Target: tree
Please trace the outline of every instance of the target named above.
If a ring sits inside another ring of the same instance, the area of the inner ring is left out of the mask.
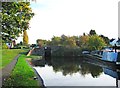
[[[90,50],[99,50],[103,48],[101,47],[104,47],[106,45],[104,40],[100,37],[97,35],[92,35],[91,37],[90,35],[88,42],[88,46]]]
[[[28,40],[29,42],[27,32],[25,29],[23,32],[23,44],[28,45]]]
[[[72,37],[68,36],[62,35],[60,36],[62,37],[54,36],[53,37],[51,40],[51,45],[63,46],[72,47],[76,47],[77,46],[76,43],[78,39],[78,37],[76,36],[70,36]]]
[[[64,46],[68,45],[67,44],[66,39],[67,41],[67,36],[63,34],[62,36],[61,34],[61,44]]]
[[[41,47],[43,44],[42,39],[37,39],[37,41],[36,41],[38,46]]]
[[[20,33],[21,35],[23,31],[29,29],[29,23],[30,19],[34,16],[34,14],[29,6],[30,6],[30,2],[2,2],[2,30],[1,35],[2,33],[2,39],[7,42],[7,41],[11,41],[11,39],[17,39],[18,36],[19,38]]]
[[[74,37],[75,36],[71,37],[68,37],[66,41],[67,43],[66,42],[67,46],[72,47],[76,47],[76,41]]]
[[[61,37],[59,37],[53,36],[52,41],[52,45],[61,45]]]
[[[79,44],[81,48],[86,49],[88,47],[88,43],[89,37],[88,35],[82,35],[84,36],[80,36],[79,40]]]
[[[96,31],[91,29],[89,33],[89,35],[96,35]]]
[[[107,37],[103,35],[100,35],[101,39],[102,37],[103,39],[107,45],[109,45],[110,39]]]
[[[84,36],[87,34],[83,33],[83,37]]]
[[[76,42],[77,38],[76,36],[70,36],[72,37],[63,35],[61,37],[61,44],[64,46],[71,47],[75,47],[76,46]]]
[[[37,39],[36,42],[39,47],[40,47],[50,44],[48,43],[49,41],[41,39]]]

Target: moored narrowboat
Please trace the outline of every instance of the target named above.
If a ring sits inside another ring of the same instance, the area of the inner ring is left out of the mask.
[[[116,65],[120,65],[120,52],[108,51],[110,52],[103,52],[102,58],[100,59],[111,62],[116,63]]]

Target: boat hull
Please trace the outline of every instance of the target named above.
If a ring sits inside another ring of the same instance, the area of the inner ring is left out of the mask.
[[[117,69],[115,68],[120,69],[120,64],[116,64],[116,62],[109,61],[105,60],[102,59],[102,57],[98,57],[90,54],[87,54],[83,55],[87,61],[93,64],[95,64],[106,68]]]

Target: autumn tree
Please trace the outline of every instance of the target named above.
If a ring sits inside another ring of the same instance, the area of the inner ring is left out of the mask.
[[[2,35],[2,39],[7,42],[7,41],[11,41],[11,39],[17,39],[17,37],[19,37],[20,33],[21,35],[23,31],[29,29],[29,23],[30,19],[34,16],[34,13],[33,13],[31,8],[28,6],[30,6],[30,2],[2,2],[2,29],[1,33]]]
[[[67,37],[66,44],[68,47],[76,47],[76,41],[74,37]]]
[[[88,43],[89,37],[88,35],[82,35],[84,36],[80,36],[79,41],[79,46],[84,49],[86,49],[88,47]]]
[[[92,35],[91,37],[90,35],[88,42],[88,46],[90,50],[99,50],[103,48],[101,47],[104,47],[106,45],[104,40],[100,37],[97,35]]]
[[[76,47],[77,46],[76,41],[77,43],[78,37],[76,36],[71,36],[61,35],[60,37],[56,36],[53,36],[52,40],[51,38],[51,45],[61,46],[70,47]]]
[[[61,45],[69,47],[76,47],[76,43],[77,37],[75,36],[68,36],[62,35],[61,38]]]
[[[23,33],[23,44],[28,45],[29,40],[28,35],[26,30],[24,30]]]

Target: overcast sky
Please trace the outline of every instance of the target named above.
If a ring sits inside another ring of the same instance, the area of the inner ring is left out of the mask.
[[[35,14],[35,15],[30,22],[30,30],[28,31],[29,39],[29,44],[36,43],[37,38],[38,39],[50,39],[54,36],[53,35],[57,36],[61,36],[63,34],[72,36],[73,35],[77,35],[75,36],[81,35],[84,33],[82,32],[88,33],[92,29],[96,31],[98,35],[102,34],[110,38],[117,38],[118,36],[118,1],[120,0],[38,0],[35,2],[31,3],[31,5],[32,9]]]

